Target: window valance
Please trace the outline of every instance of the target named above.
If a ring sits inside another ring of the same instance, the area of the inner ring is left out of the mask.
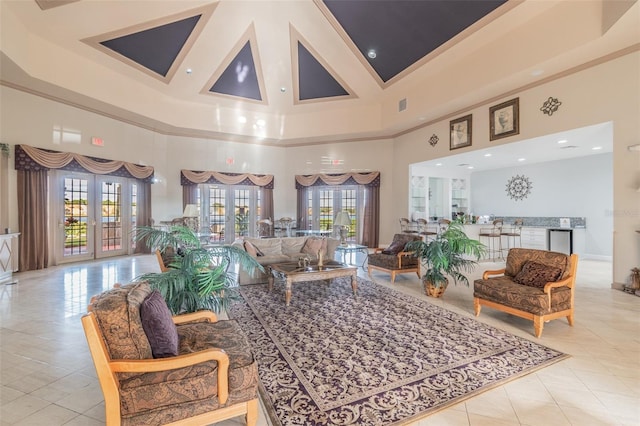
[[[363,185],[369,187],[380,187],[380,172],[375,172],[358,173],[330,174],[298,175],[295,176],[296,182],[296,189],[313,186],[326,186],[349,185]]]
[[[150,182],[154,174],[154,168],[151,166],[144,166],[122,161],[109,160],[72,153],[61,152],[33,147],[26,145],[16,145],[15,150],[15,170],[28,170],[33,171],[59,169],[82,172],[88,172],[101,175],[111,175],[138,179],[146,182]]]
[[[227,173],[211,171],[192,171],[183,169],[181,172],[181,185],[189,185],[205,183],[232,185],[242,185],[257,186],[269,189],[274,189],[274,176],[261,174],[237,173]]]

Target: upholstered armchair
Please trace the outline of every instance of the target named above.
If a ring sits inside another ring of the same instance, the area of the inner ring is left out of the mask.
[[[81,318],[83,326],[105,400],[106,425],[207,425],[244,414],[248,425],[256,425],[258,408],[257,389],[258,385],[257,366],[247,339],[235,321],[218,321],[214,312],[204,311],[172,317],[166,304],[159,292],[153,291],[146,282],[130,284],[112,289],[93,298],[88,313]]]
[[[565,317],[571,327],[574,321],[574,303],[575,283],[578,260],[577,254],[568,255],[563,253],[532,249],[514,248],[508,252],[505,268],[485,271],[482,278],[474,281],[474,305],[475,315],[479,316],[482,306],[493,308],[519,317],[533,321],[535,336],[540,338],[545,322]]]
[[[412,252],[405,252],[404,247],[408,242],[413,241],[420,240],[422,236],[415,234],[399,233],[401,234],[395,234],[392,243],[386,248],[376,248],[368,257],[368,274],[371,278],[371,270],[380,270],[391,274],[391,282],[394,283],[396,274],[415,272],[420,279],[419,259],[412,256]]]

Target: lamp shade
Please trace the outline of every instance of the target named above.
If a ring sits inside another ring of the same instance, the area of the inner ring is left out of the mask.
[[[198,206],[194,204],[187,204],[185,207],[183,214],[183,217],[198,217],[199,215],[198,210]]]
[[[344,210],[337,213],[334,223],[335,225],[346,226],[351,226],[351,219],[348,212]]]

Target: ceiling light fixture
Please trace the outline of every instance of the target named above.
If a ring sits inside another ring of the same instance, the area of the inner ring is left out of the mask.
[[[377,56],[377,54],[375,50],[374,49],[370,49],[367,54],[368,57],[372,59],[375,59]]]
[[[493,155],[491,153],[488,153],[484,154],[484,157],[490,157]]]
[[[192,74],[192,70],[191,68],[187,68],[186,70],[186,74],[190,75]]]
[[[559,144],[563,144],[569,142],[566,140],[560,140],[556,142]]]
[[[600,146],[596,146],[591,148],[593,149],[591,150],[600,150],[603,148]]]
[[[281,87],[280,90],[283,94],[284,93],[286,92],[286,88],[285,87]]]
[[[522,162],[526,160],[525,158],[520,158],[516,161],[521,162]]]
[[[628,150],[631,151],[640,151],[640,144],[634,144],[636,145],[632,145],[628,146]]]
[[[245,124],[247,122],[247,118],[244,116],[239,116],[237,120],[239,124]]]
[[[256,125],[259,127],[264,127],[266,123],[267,122],[263,119],[260,119],[256,120]]]

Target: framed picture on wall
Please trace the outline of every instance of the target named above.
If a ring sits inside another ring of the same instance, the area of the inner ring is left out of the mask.
[[[519,98],[515,98],[494,106],[490,107],[489,113],[490,117],[490,140],[494,140],[510,136],[519,134]]]
[[[450,150],[464,147],[472,145],[472,114],[450,121]]]

